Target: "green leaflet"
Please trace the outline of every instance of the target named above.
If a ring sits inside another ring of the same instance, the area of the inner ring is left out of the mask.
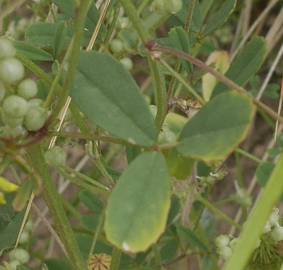
[[[237,1],[238,0],[226,0],[218,10],[208,18],[206,26],[204,30],[204,34],[207,35],[211,33],[224,24],[231,14],[235,8]]]
[[[153,118],[145,101],[141,94],[137,85],[129,73],[123,67],[120,63],[110,56],[105,54],[92,52],[90,53],[82,52],[74,87],[70,93],[80,109],[89,119],[93,123],[108,131],[115,136],[130,142],[146,146],[152,145],[156,142],[157,136]]]
[[[252,122],[255,110],[251,100],[246,96],[233,92],[229,92],[217,96],[208,103],[186,124],[180,136],[180,145],[178,146],[178,150],[181,154],[205,161],[210,161],[221,160],[227,157],[245,137]]]
[[[256,73],[263,63],[265,59],[266,53],[266,44],[264,39],[260,37],[254,37],[239,53],[231,64],[229,70],[225,74],[225,76],[232,80],[239,85],[242,86]],[[216,95],[224,92],[230,90],[226,85],[219,83],[214,90],[213,94]]]
[[[31,60],[36,61],[51,61],[53,60],[53,56],[47,52],[34,46],[29,43],[18,41],[13,41],[14,45],[18,52],[19,52],[26,57]]]
[[[122,175],[118,182],[109,199],[106,211],[105,229],[108,240],[117,247],[129,252],[136,252],[145,251],[152,244],[156,242],[165,229],[168,214],[170,206],[170,177],[167,169],[165,160],[159,152],[142,153],[138,158],[133,161],[128,168]]]

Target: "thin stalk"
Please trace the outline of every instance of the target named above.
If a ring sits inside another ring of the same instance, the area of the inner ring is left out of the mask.
[[[69,178],[75,178],[79,179],[84,182],[93,187],[95,187],[99,189],[100,191],[97,192],[107,193],[111,190],[110,189],[99,182],[86,175],[82,174],[82,173],[75,170],[71,168],[67,167],[63,168],[62,167],[61,171],[63,170],[66,174],[68,179]]]
[[[72,263],[72,269],[76,270],[80,269],[81,270],[87,269],[86,264],[82,256],[77,242],[66,214],[64,210],[62,199],[58,193],[56,186],[51,177],[50,172],[45,162],[42,149],[40,145],[35,145],[29,149],[29,154],[31,158],[31,162],[33,166],[34,171],[38,172],[38,173],[44,181],[43,180],[44,191],[44,195],[46,202],[48,205],[56,226],[58,232],[68,254],[69,258]]]
[[[66,102],[67,99],[69,95],[69,92],[72,86],[75,79],[76,69],[79,62],[79,59],[82,37],[83,39],[85,21],[87,14],[91,4],[92,0],[83,0],[80,5],[80,9],[75,25],[75,32],[72,43],[72,48],[70,52],[70,56],[68,60],[68,69],[61,93],[60,94],[60,100],[54,110],[53,115],[53,119],[56,118],[59,113]]]
[[[260,164],[262,162],[261,159],[260,159],[246,151],[240,148],[236,149],[236,152],[255,162]]]
[[[140,15],[147,6],[151,0],[143,0],[141,4],[139,5],[138,10],[138,14]]]
[[[150,56],[148,56],[148,61],[150,68],[152,76],[155,79],[153,80],[155,91],[155,101],[157,108],[157,112],[155,120],[155,123],[159,131],[161,128],[163,123],[166,116],[167,108],[167,95],[166,90],[163,86],[163,82],[162,81],[161,76],[158,65],[156,61],[152,60]]]
[[[188,12],[184,28],[186,31],[190,31],[190,29],[192,21],[194,11],[196,3],[196,0],[191,0],[188,8]]]
[[[103,229],[104,218],[104,214],[101,214],[100,219],[99,217],[99,222],[95,231],[93,239],[89,253],[89,259],[92,256],[95,250],[96,245],[99,235],[102,233]]]
[[[61,78],[64,71],[64,67],[71,52],[72,48],[72,41],[69,46],[62,62],[60,66],[59,70],[56,75],[52,83],[45,102],[44,105],[46,108],[50,107],[56,96],[58,96],[57,93],[62,88],[57,86],[59,86],[59,82]]]
[[[117,248],[113,248],[112,254],[112,258],[110,270],[119,270],[121,258],[122,252]]]
[[[241,226],[228,216],[220,210],[217,208],[211,203],[206,199],[200,195],[198,196],[197,196],[196,200],[200,202],[207,208],[216,215],[223,219],[224,220],[232,226],[233,226],[239,229],[241,228]]]
[[[178,73],[168,64],[162,59],[160,59],[160,62],[172,75],[173,76],[187,89],[189,93],[193,96],[202,104],[206,103],[205,102],[201,96],[188,84],[182,76]]]
[[[160,72],[157,63],[153,59],[149,54],[148,61],[151,72],[152,77],[154,78],[155,96],[156,104],[157,106],[156,125],[159,131],[161,127],[165,118],[166,112],[167,111],[166,96],[167,96],[165,87],[163,85]],[[143,43],[143,44],[147,44],[150,38],[148,31],[144,25],[142,20],[140,18],[136,8],[130,0],[120,0],[121,3],[138,34]]]
[[[138,33],[143,43],[145,44],[149,41],[150,37],[146,29],[146,28],[140,18],[136,8],[132,2],[133,1],[127,0],[120,0],[121,3],[128,16],[134,27]]]

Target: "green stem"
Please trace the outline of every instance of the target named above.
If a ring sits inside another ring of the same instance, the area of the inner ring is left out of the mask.
[[[53,112],[53,118],[57,116],[60,112],[68,97],[69,93],[70,90],[74,83],[77,66],[79,62],[80,50],[82,38],[83,38],[85,21],[92,0],[83,0],[80,5],[80,9],[75,25],[75,33],[72,42],[72,47],[70,51],[70,56],[68,60],[68,69],[65,80],[63,86],[62,92],[60,94],[60,99],[58,103]]]
[[[251,160],[257,162],[255,163],[260,163],[262,162],[261,159],[260,159],[246,151],[240,148],[237,148],[235,151],[243,156],[244,156]]]
[[[131,0],[120,0],[120,1],[128,16],[134,27],[138,33],[143,43],[145,44],[149,41],[150,37],[146,29],[146,28],[140,18],[136,8],[133,4]]]
[[[35,171],[37,171],[43,180],[44,192],[44,196],[54,220],[58,232],[68,254],[69,258],[72,263],[74,270],[82,270],[87,269],[85,261],[83,259],[70,224],[66,214],[64,210],[62,199],[58,193],[58,192],[50,174],[50,172],[45,162],[42,149],[39,145],[35,145],[29,148],[29,153],[31,158],[31,162]]]
[[[62,175],[68,179],[71,182],[80,187],[90,191],[95,194],[104,195],[102,196],[107,196],[110,190],[110,189],[106,187],[99,182],[89,177],[88,176],[74,170],[74,169],[66,167],[65,168],[61,167],[59,168],[58,168]]]
[[[167,109],[167,94],[161,78],[161,74],[157,63],[148,56],[148,61],[150,68],[152,76],[155,79],[153,80],[155,91],[155,101],[157,108],[157,112],[155,121],[156,127],[157,127],[159,131],[161,128],[166,115]]]
[[[200,195],[196,198],[196,199],[200,202],[207,208],[212,212],[227,222],[231,225],[239,229],[241,228],[241,226],[228,216],[220,210],[217,208],[206,199]]]
[[[201,104],[204,104],[205,102],[201,96],[188,84],[182,76],[178,73],[169,65],[164,60],[160,59],[160,62],[171,74],[173,76],[187,89],[189,93],[195,97]]]
[[[149,3],[151,0],[143,0],[141,4],[139,5],[138,10],[138,14],[140,15]]]
[[[185,25],[184,27],[186,31],[190,31],[191,24],[192,20],[195,7],[196,4],[196,0],[191,0],[189,5],[188,12]]]
[[[283,187],[283,183],[282,179],[283,175],[283,156],[282,154],[273,172],[261,194],[258,199],[253,210],[244,226],[237,245],[236,245],[231,258],[230,258],[225,266],[224,270],[241,270],[245,269],[249,259],[253,252],[256,246],[257,241],[263,233],[265,225],[272,211],[273,207],[277,204],[280,199],[282,195]]]
[[[89,253],[89,259],[92,256],[95,250],[96,245],[99,235],[102,233],[103,229],[104,217],[104,213],[101,213],[101,215],[99,219],[99,222],[95,231],[93,239]]]
[[[56,96],[58,96],[57,94],[61,87],[59,89],[59,85],[61,77],[64,71],[64,67],[69,56],[71,52],[72,46],[72,42],[71,42],[66,53],[58,71],[51,85],[48,95],[44,104],[46,108],[50,107],[52,103]]]
[[[113,248],[112,255],[111,267],[110,270],[119,270],[121,258],[122,253],[119,249],[115,248]]]
[[[160,129],[164,120],[166,113],[167,108],[166,101],[166,90],[164,86],[161,78],[161,74],[159,70],[158,65],[152,58],[149,54],[148,61],[152,76],[154,80],[155,93],[155,97],[157,108],[156,125],[158,129]],[[133,25],[142,40],[143,44],[147,44],[150,39],[150,35],[149,35],[148,31],[144,25],[142,20],[140,18],[136,8],[130,0],[120,0],[121,3]]]

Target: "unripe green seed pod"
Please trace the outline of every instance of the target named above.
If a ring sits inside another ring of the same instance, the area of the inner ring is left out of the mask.
[[[282,227],[278,225],[279,226],[277,226],[272,230],[271,235],[272,239],[277,242],[282,241],[283,239],[283,227]]]
[[[16,95],[10,95],[12,96],[8,96],[5,100],[4,98],[3,107],[3,111],[8,115],[15,118],[22,117],[26,114],[28,108],[28,104],[26,100]]]
[[[24,67],[23,65],[18,59],[14,58],[8,58],[0,61],[0,79],[4,82],[9,84],[13,84],[23,79],[24,75]]]
[[[9,253],[9,256],[11,260],[16,260],[20,262],[21,264],[25,264],[26,263],[30,260],[30,256],[28,252],[25,250],[21,248],[17,248],[13,250]]]
[[[46,152],[45,155],[46,162],[50,164],[50,165],[57,166],[63,166],[67,163],[66,162],[67,157],[65,151],[60,147],[59,146],[55,146]]]
[[[26,129],[21,126],[12,127],[8,126],[4,126],[0,128],[0,138],[11,139],[19,137],[23,137],[27,135],[27,133]]]
[[[37,94],[38,90],[37,85],[35,81],[31,79],[25,79],[18,85],[18,89],[17,91],[18,95],[26,99],[30,99],[35,97]]]
[[[18,266],[22,265],[21,264],[19,261],[15,260],[14,260],[10,262],[9,261],[8,268],[5,268],[5,270],[9,269],[10,270],[17,270]]]
[[[25,229],[30,232],[32,231],[33,227],[33,225],[32,220],[28,220],[26,224],[25,225]]]
[[[6,92],[6,90],[4,85],[0,80],[0,102],[4,99]]]
[[[121,53],[123,51],[124,47],[123,42],[119,39],[113,39],[110,44],[111,51],[114,53]]]
[[[231,257],[232,253],[232,249],[230,247],[226,246],[222,248],[219,250],[219,252],[220,256],[225,260],[227,260]]]
[[[227,235],[220,235],[215,239],[215,243],[218,248],[221,248],[229,245],[230,241],[230,237]]]
[[[127,57],[123,58],[120,60],[120,61],[123,66],[128,70],[131,70],[133,67],[133,63],[131,59]]]
[[[47,117],[47,112],[44,108],[38,107],[30,107],[27,112],[25,116],[24,122],[24,126],[25,126],[27,130],[32,131],[37,131],[43,127],[46,121]]]
[[[19,241],[20,244],[24,244],[28,242],[29,240],[29,233],[28,232],[24,230],[21,235]]]
[[[130,22],[129,18],[127,17],[119,17],[118,20],[118,27],[120,27],[122,29],[127,28],[129,26]]]
[[[38,98],[35,98],[28,101],[28,106],[31,107],[39,107],[43,104],[43,100],[42,100]]]
[[[3,58],[15,57],[16,51],[12,43],[12,42],[5,38],[0,38],[0,59]]]
[[[23,117],[12,117],[7,114],[4,112],[1,113],[1,118],[4,124],[10,127],[16,127],[22,125],[23,121]]]

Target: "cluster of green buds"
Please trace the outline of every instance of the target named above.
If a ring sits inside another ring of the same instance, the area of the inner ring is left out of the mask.
[[[0,270],[15,270],[20,269],[17,267],[24,265],[28,263],[30,259],[30,255],[29,252],[23,247],[29,242],[32,229],[32,222],[28,221],[25,226],[24,230],[21,234],[19,241],[20,247],[18,247],[9,252],[8,256],[9,260],[3,262],[3,265],[0,265]]]
[[[267,253],[270,255],[269,261],[272,261],[273,259],[271,255],[273,254],[275,259],[277,259],[277,255],[276,248],[278,243],[283,240],[283,228],[280,224],[280,216],[278,208],[274,208],[266,224],[262,235],[260,239],[258,239],[255,249],[255,253],[252,260],[261,260],[261,255]],[[239,239],[229,235],[222,234],[218,236],[215,240],[215,244],[218,255],[224,260],[229,259],[233,252],[233,250],[238,240]]]
[[[237,238],[234,238],[234,240],[231,236],[222,234],[224,235],[220,235],[215,239],[215,243],[217,250],[217,252],[222,259],[226,260],[230,258],[232,254],[233,250],[234,247],[237,242]]]
[[[48,116],[48,112],[43,106],[41,99],[37,98],[38,88],[36,83],[33,79],[25,78],[25,69],[21,61],[16,58],[16,50],[13,45],[12,42],[7,39],[2,37],[0,40],[0,116],[0,138],[5,139],[12,139],[26,136],[28,132],[35,132],[42,128],[46,122]]]
[[[268,221],[265,226],[264,231],[265,234],[270,234],[271,238],[276,242],[282,241],[283,239],[283,228],[280,224],[280,220],[279,209],[277,208],[275,208],[270,216],[270,217]]]

